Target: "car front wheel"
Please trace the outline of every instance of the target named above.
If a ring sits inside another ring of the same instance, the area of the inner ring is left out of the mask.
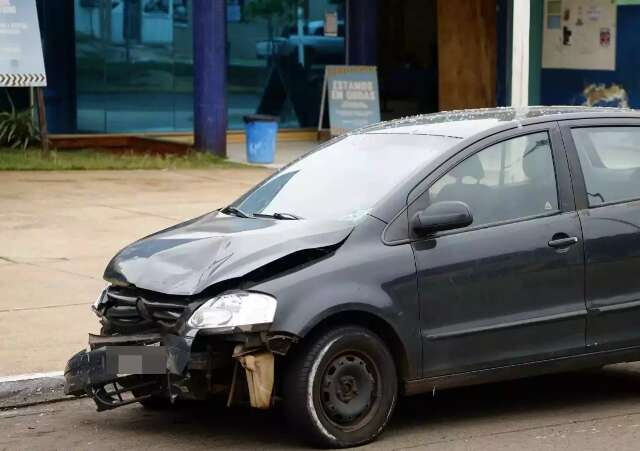
[[[327,331],[312,339],[299,350],[285,373],[284,398],[285,412],[289,422],[302,437],[316,445],[335,448],[350,447],[365,444],[375,439],[387,424],[395,407],[398,393],[398,382],[394,361],[385,343],[375,334],[359,326],[342,326]]]

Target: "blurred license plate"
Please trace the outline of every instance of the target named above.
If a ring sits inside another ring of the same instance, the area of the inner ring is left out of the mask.
[[[167,370],[167,355],[166,348],[162,346],[115,346],[106,348],[107,371],[112,374],[122,375],[139,374],[165,374]]]

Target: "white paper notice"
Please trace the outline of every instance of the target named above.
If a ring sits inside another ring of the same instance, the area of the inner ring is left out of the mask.
[[[617,7],[616,2],[609,0],[545,0],[545,5],[542,68],[578,69],[595,70],[615,70],[616,64],[616,37]]]

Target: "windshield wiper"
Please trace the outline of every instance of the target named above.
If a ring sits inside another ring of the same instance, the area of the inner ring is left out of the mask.
[[[299,220],[303,219],[303,218],[291,213],[286,213],[276,212],[272,214],[266,214],[256,213],[255,212],[254,217],[258,217],[271,218],[278,220]]]
[[[231,206],[228,206],[220,210],[222,213],[227,214],[233,215],[242,218],[252,218],[253,216],[248,214],[241,210],[235,207]]]

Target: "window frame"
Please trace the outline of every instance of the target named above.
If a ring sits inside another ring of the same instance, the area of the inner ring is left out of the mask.
[[[575,129],[584,129],[626,127],[637,127],[640,131],[640,120],[636,119],[611,119],[604,118],[600,119],[590,119],[563,121],[560,125],[561,134],[566,150],[569,163],[576,203],[577,210],[590,210],[615,205],[626,204],[640,201],[640,196],[618,200],[605,202],[597,205],[589,205],[586,183],[577,147],[574,140],[572,131]]]
[[[576,205],[572,187],[568,161],[559,127],[557,121],[548,121],[514,128],[491,135],[472,142],[467,146],[453,155],[429,174],[409,192],[407,205],[399,215],[388,225],[387,230],[391,229],[398,220],[407,223],[406,236],[402,239],[387,240],[383,238],[385,244],[392,245],[437,238],[443,236],[465,233],[473,231],[554,216],[575,211]],[[414,235],[410,227],[410,219],[420,208],[416,205],[423,195],[438,181],[460,163],[473,155],[503,142],[520,137],[534,134],[546,131],[549,136],[558,196],[558,209],[547,213],[488,223],[455,230],[440,232],[432,234],[427,237]]]

